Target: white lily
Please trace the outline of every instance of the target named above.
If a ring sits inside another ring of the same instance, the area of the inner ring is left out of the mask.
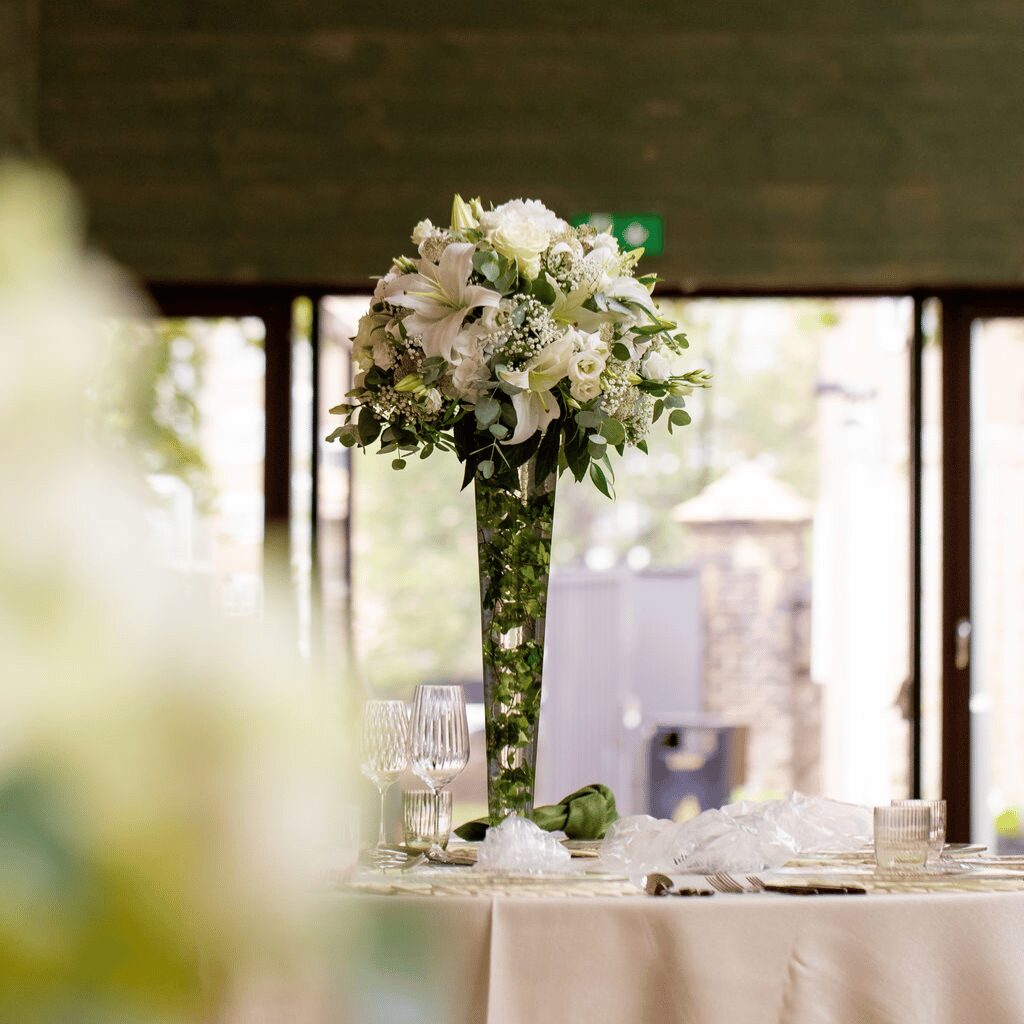
[[[501,378],[521,390],[511,398],[517,417],[515,433],[503,443],[517,444],[529,439],[537,430],[544,431],[550,423],[560,415],[557,399],[552,390],[562,378],[566,376],[573,353],[572,339],[566,334],[550,344],[530,360],[520,371],[501,370]]]
[[[578,325],[581,330],[588,332],[598,331],[602,323],[614,320],[615,314],[596,312],[585,308],[583,304],[592,296],[592,291],[584,285],[580,286],[568,293],[563,292],[549,274],[547,278],[554,291],[555,298],[551,308],[552,317],[559,323],[569,325]]]
[[[408,335],[421,335],[424,352],[428,357],[439,356],[451,362],[453,345],[466,317],[474,308],[497,307],[500,299],[499,293],[483,286],[467,284],[473,270],[472,259],[476,247],[471,243],[453,243],[445,249],[437,266],[427,260],[419,260],[417,273],[407,274],[397,278],[388,286],[387,301],[394,305],[411,308],[414,312],[403,320],[403,324]]]
[[[456,194],[453,201],[451,220],[451,230],[462,232],[479,227],[479,220],[474,211],[473,203],[479,208],[480,202],[479,198],[472,200],[468,203],[462,198],[460,194]]]
[[[608,284],[605,290],[606,295],[621,302],[634,303],[653,313],[655,312],[655,306],[649,291],[636,279],[626,276],[620,276],[612,279]],[[638,321],[644,319],[638,314],[634,312],[634,319]]]

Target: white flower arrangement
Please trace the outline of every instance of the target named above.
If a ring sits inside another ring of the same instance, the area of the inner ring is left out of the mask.
[[[349,401],[333,410],[346,418],[328,439],[365,448],[379,440],[381,454],[393,453],[397,470],[416,452],[424,459],[436,449],[453,450],[466,465],[465,484],[477,477],[498,482],[536,454],[539,478],[569,468],[578,481],[588,474],[602,492],[612,497],[614,479],[608,449],[631,445],[645,451],[649,428],[666,410],[669,428],[688,424],[685,397],[711,380],[703,369],[673,374],[673,361],[688,345],[675,323],[661,317],[651,294],[656,277],[634,275],[642,249],[621,252],[615,237],[588,226],[572,227],[537,200],[514,200],[485,211],[478,198],[467,202],[456,195],[448,229],[422,220],[411,234],[420,258],[399,257],[376,286],[370,310],[361,320],[352,346],[356,374]]]

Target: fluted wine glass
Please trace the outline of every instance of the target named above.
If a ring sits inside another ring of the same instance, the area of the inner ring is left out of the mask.
[[[465,694],[462,686],[422,684],[416,687],[413,701],[409,748],[410,764],[413,771],[436,796],[465,769],[469,758],[469,733],[466,712]],[[434,826],[430,854],[441,855],[437,809],[437,802],[435,798]]]
[[[409,763],[409,715],[406,703],[400,700],[368,700],[363,704],[360,737],[361,771],[377,788],[380,796],[380,820],[376,852],[379,860],[386,842],[385,825],[385,800],[387,791],[406,769]]]

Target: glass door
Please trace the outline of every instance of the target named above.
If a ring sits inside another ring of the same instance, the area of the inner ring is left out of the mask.
[[[973,319],[970,330],[971,388],[971,618],[955,624],[956,656],[970,664],[971,783],[972,837],[1004,852],[1023,849],[1020,822],[1024,804],[1024,498],[1024,317],[992,316]]]
[[[999,853],[1024,851],[1024,632],[1024,367],[1024,296],[952,297],[943,300],[942,342],[943,356],[943,612],[942,616],[943,710],[943,792],[949,802],[950,839],[983,842]]]

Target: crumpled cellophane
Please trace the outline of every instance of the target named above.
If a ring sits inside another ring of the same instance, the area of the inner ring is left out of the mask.
[[[610,829],[601,847],[601,864],[607,870],[635,875],[656,871],[668,873],[763,870],[781,866],[795,855],[823,851],[852,851],[862,848],[872,837],[872,811],[867,807],[795,793],[783,799],[763,801],[744,801],[705,811],[683,824],[639,814],[618,820]]]

